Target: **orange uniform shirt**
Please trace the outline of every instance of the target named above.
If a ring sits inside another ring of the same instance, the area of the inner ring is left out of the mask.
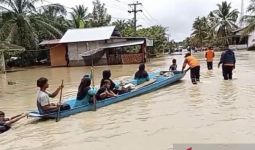
[[[210,50],[207,50],[205,54],[205,59],[206,57],[207,62],[213,62],[213,60],[215,56],[214,51],[209,49]]]
[[[186,56],[185,63],[187,64],[192,68],[199,66],[200,64],[199,60],[192,56],[188,56],[187,58]]]

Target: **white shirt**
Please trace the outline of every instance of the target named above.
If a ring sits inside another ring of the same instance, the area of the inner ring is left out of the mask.
[[[44,92],[40,90],[39,90],[37,94],[37,100],[41,106],[45,106],[50,104],[50,99],[48,93]]]

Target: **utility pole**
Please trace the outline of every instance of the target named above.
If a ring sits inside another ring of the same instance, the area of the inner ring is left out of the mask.
[[[127,11],[130,13],[134,13],[134,19],[133,17],[134,21],[134,28],[136,34],[137,24],[137,14],[138,12],[142,12],[142,10],[137,10],[137,6],[140,5],[142,5],[142,3],[139,3],[138,1],[135,3],[129,4],[130,7],[132,7],[132,10]]]
[[[241,0],[241,7],[240,20],[240,27],[243,28],[244,24],[243,25],[243,20],[242,19],[244,15],[244,0]]]

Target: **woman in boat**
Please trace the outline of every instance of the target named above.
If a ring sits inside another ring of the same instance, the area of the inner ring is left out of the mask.
[[[100,100],[98,101],[113,97],[118,96],[109,88],[111,87],[111,83],[110,80],[104,80],[102,87],[99,89],[96,95],[97,100]]]
[[[147,72],[145,70],[145,65],[144,64],[140,64],[139,66],[139,70],[135,73],[135,75],[134,79],[138,81],[137,82],[138,85],[143,83],[147,81],[149,81],[149,76]]]
[[[57,96],[60,91],[64,86],[62,85],[58,87],[54,93],[52,93],[52,94],[45,90],[49,87],[48,80],[47,78],[42,77],[37,80],[37,85],[40,89],[37,94],[37,105],[38,109],[41,114],[45,114],[55,112],[57,113],[59,106],[61,111],[70,109],[70,106],[67,104],[60,104],[50,103],[50,98],[53,98]]]
[[[1,111],[0,112],[0,134],[5,132],[9,130],[10,129],[12,124],[18,121],[26,116],[28,115],[24,113],[11,117],[12,118],[5,118],[5,113]]]
[[[91,85],[91,80],[88,76],[84,76],[82,79],[78,89],[76,105],[80,105],[89,103],[93,103],[92,98],[93,95],[95,95],[95,90],[90,87]]]

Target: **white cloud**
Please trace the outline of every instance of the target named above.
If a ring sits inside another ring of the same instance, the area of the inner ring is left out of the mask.
[[[138,23],[146,26],[160,23],[164,26],[169,27],[171,38],[177,41],[183,40],[186,37],[190,35],[192,28],[192,24],[194,20],[197,16],[205,16],[212,10],[216,9],[216,4],[222,2],[222,0],[138,0],[143,3],[143,7],[138,7],[142,9],[145,8],[144,13],[140,13],[138,16]],[[108,11],[113,17],[113,19],[122,18],[132,18],[133,16],[126,11],[130,8],[126,4],[134,2],[131,0],[100,0],[105,3],[108,9]],[[83,4],[91,9],[92,9],[92,0],[47,0],[54,3],[57,2],[69,7],[72,7],[79,4]],[[236,9],[240,10],[241,4],[241,0],[226,0],[232,3],[232,7]],[[245,2],[246,4],[250,1],[246,0]]]

